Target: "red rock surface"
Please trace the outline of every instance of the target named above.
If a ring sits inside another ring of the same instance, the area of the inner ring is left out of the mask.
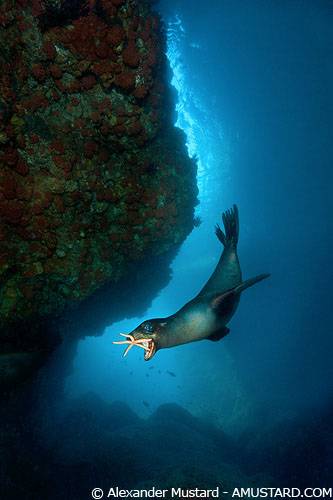
[[[173,127],[171,115],[173,111],[166,80],[166,64],[160,20],[143,0],[101,0],[97,2],[72,2],[73,10],[65,9],[62,0],[4,0],[0,5],[0,45],[1,49],[0,104],[0,328],[6,328],[11,322],[32,317],[59,314],[69,305],[87,298],[105,282],[117,282],[125,273],[129,262],[142,259],[150,254],[162,253],[179,244],[193,227],[193,210],[196,200],[195,165],[187,157],[182,133]]]

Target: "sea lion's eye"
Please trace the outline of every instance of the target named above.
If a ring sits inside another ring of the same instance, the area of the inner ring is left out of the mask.
[[[153,327],[152,323],[148,322],[147,322],[143,325],[143,329],[147,332],[151,332],[153,331]]]

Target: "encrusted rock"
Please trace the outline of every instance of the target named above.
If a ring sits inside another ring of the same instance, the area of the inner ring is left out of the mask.
[[[168,251],[181,243],[193,227],[193,212],[196,201],[195,164],[187,156],[183,134],[173,126],[172,117],[173,109],[166,83],[165,41],[157,15],[152,12],[148,2],[141,0],[111,0],[66,2],[62,0],[5,1],[0,4],[0,119],[0,236],[1,244],[0,275],[0,332],[6,332],[6,351],[10,350],[13,337],[12,325],[57,315],[88,298],[105,283],[114,283],[127,273],[130,262]],[[25,335],[29,335],[27,328],[21,328]],[[35,335],[34,340],[38,348],[38,339]]]

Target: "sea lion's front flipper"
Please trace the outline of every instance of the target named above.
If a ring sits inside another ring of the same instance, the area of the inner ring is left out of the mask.
[[[208,337],[207,336],[207,340],[216,341],[218,341],[225,337],[230,331],[231,330],[227,327],[224,327],[219,330],[219,331],[214,333]]]
[[[218,315],[224,317],[229,315],[232,310],[234,306],[235,300],[236,295],[237,295],[236,291],[236,287],[222,294],[214,295],[212,300],[211,305],[212,310]]]
[[[239,296],[244,290],[262,280],[270,276],[270,274],[262,274],[252,278],[251,278],[243,282],[229,290],[220,294],[214,294],[211,301],[211,307],[217,314],[225,316],[225,315],[229,314],[233,307],[236,296]]]

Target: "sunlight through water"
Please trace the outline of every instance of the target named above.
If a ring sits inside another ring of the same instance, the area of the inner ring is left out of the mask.
[[[176,106],[177,118],[175,125],[184,131],[187,139],[186,143],[190,158],[196,158],[198,167],[197,178],[200,204],[197,209],[198,213],[205,216],[215,216],[214,207],[217,192],[221,198],[221,190],[216,189],[216,182],[220,187],[222,177],[226,178],[229,167],[229,154],[220,119],[215,117],[212,109],[208,110],[205,101],[204,88],[201,87],[196,78],[195,69],[189,66],[189,61],[193,62],[196,51],[199,59],[205,57],[205,50],[197,41],[190,41],[180,14],[176,14],[167,22],[167,55],[172,72],[171,84],[176,89],[177,97],[177,102]]]

